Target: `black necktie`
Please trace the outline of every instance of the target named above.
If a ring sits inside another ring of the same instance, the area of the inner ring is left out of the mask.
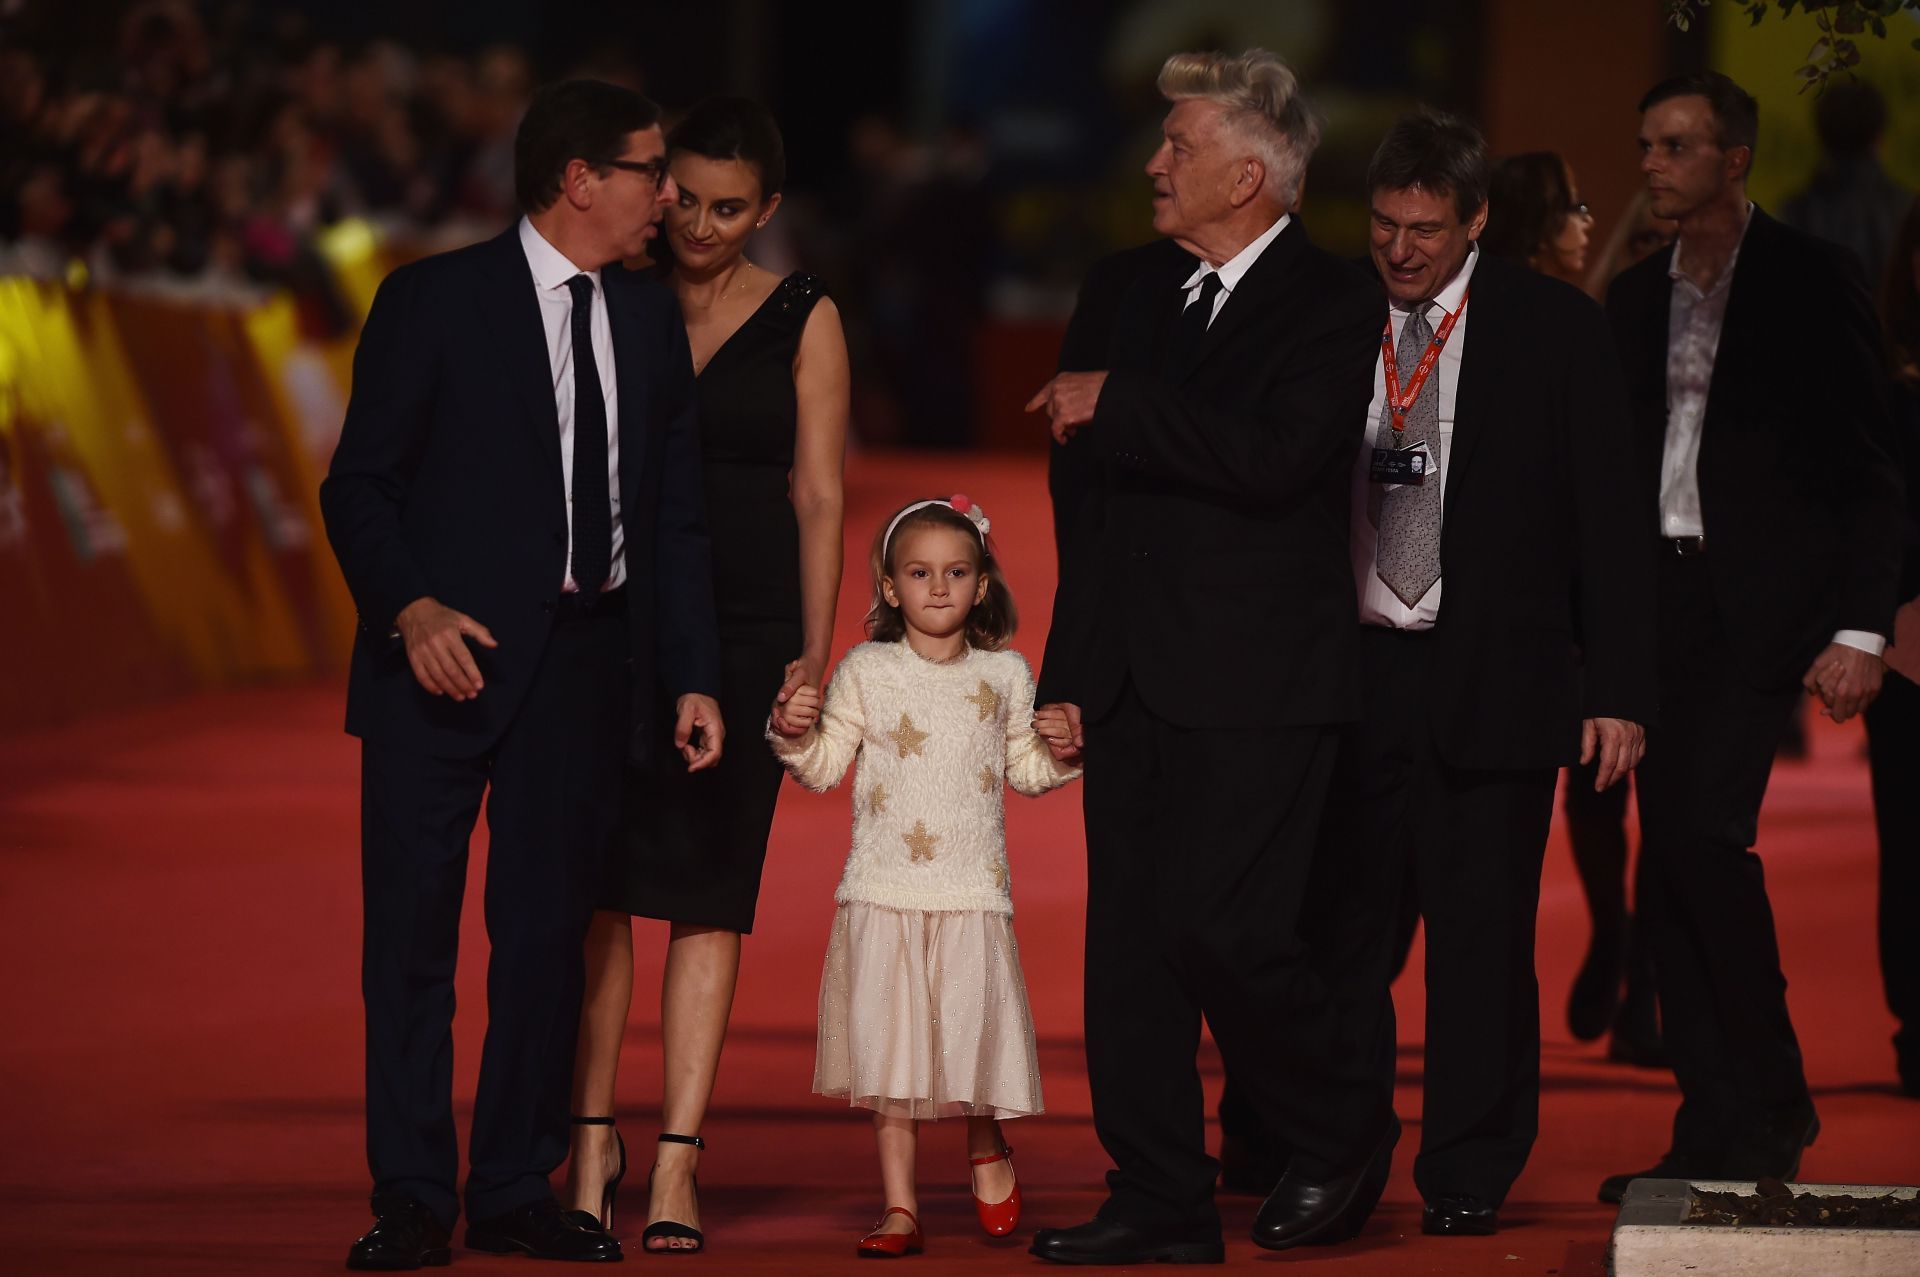
[[[593,284],[588,276],[580,273],[567,281],[573,298],[571,321],[575,388],[572,469],[572,576],[582,594],[596,595],[611,574],[611,503],[607,463],[609,445],[606,410],[591,339]]]
[[[1189,358],[1202,347],[1213,313],[1216,300],[1223,287],[1222,281],[1217,272],[1209,270],[1201,279],[1199,298],[1185,305],[1180,317],[1173,346],[1176,364]]]

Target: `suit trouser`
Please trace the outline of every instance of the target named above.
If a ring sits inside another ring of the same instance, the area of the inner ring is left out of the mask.
[[[1651,950],[1660,1000],[1663,1038],[1682,1093],[1672,1146],[1697,1160],[1726,1163],[1744,1140],[1768,1138],[1763,1127],[1809,1102],[1799,1048],[1788,1013],[1775,929],[1761,861],[1751,850],[1774,756],[1796,703],[1796,685],[1755,689],[1733,666],[1722,621],[1714,604],[1706,557],[1663,557],[1659,577],[1660,713],[1638,773],[1643,864],[1637,917]]]
[[[1249,1103],[1302,1154],[1339,1168],[1364,1163],[1391,1115],[1391,1088],[1382,1088],[1367,1052],[1391,1037],[1391,1002],[1382,996],[1356,1004],[1328,985],[1309,954],[1307,906],[1319,821],[1336,745],[1330,727],[1187,729],[1161,719],[1129,685],[1113,709],[1088,727],[1085,801],[1089,879],[1086,945],[1086,1046],[1096,1130],[1114,1163],[1104,1217],[1218,1233],[1213,1187],[1218,1165],[1205,1152],[1202,1088],[1195,1061],[1203,1015]],[[1365,864],[1338,867],[1350,880],[1378,883]]]
[[[1866,713],[1870,763],[1879,847],[1879,951],[1887,1003],[1900,1025],[1894,1042],[1902,1058],[1920,1066],[1920,782],[1920,686],[1889,670],[1880,696]]]
[[[1416,1185],[1429,1201],[1446,1194],[1472,1194],[1498,1206],[1526,1163],[1538,1128],[1539,1068],[1538,992],[1533,960],[1541,865],[1551,820],[1556,769],[1466,770],[1445,764],[1436,748],[1430,710],[1432,635],[1362,627],[1360,640],[1368,703],[1363,719],[1344,736],[1325,833],[1337,855],[1382,847],[1397,856],[1425,923],[1427,1008],[1421,1148],[1414,1165]],[[1386,951],[1395,945],[1385,931],[1372,941]]]
[[[582,945],[604,856],[615,829],[630,702],[626,680],[627,622],[616,617],[556,620],[525,699],[496,747],[476,759],[441,759],[370,741],[363,743],[362,852],[364,919],[362,988],[366,1014],[368,1155],[376,1196],[410,1193],[449,1226],[458,1212],[458,1154],[451,1093],[455,967],[470,838],[484,795],[489,833],[484,913],[491,947],[487,989],[488,1020],[472,1126],[466,1205],[469,1218],[487,1218],[550,1195],[547,1177],[567,1152],[569,1092],[583,981]]]

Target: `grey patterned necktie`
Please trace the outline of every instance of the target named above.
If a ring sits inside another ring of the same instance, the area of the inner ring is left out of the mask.
[[[1426,442],[1433,467],[1422,483],[1397,486],[1381,494],[1377,522],[1376,573],[1405,605],[1413,608],[1440,577],[1440,550],[1442,519],[1442,486],[1438,408],[1440,370],[1437,363],[1406,413],[1404,433],[1393,430],[1390,406],[1383,409],[1376,437],[1377,447],[1395,450]],[[1403,392],[1433,336],[1424,304],[1409,315],[1395,350]]]

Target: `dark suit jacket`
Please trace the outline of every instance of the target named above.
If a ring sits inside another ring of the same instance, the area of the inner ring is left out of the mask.
[[[1355,602],[1347,551],[1348,488],[1382,319],[1375,289],[1362,275],[1312,245],[1297,219],[1270,244],[1226,301],[1197,351],[1182,361],[1169,355],[1192,259],[1174,254],[1140,274],[1118,304],[1105,383],[1094,418],[1074,438],[1069,449],[1087,448],[1102,467],[1101,481],[1075,516],[1042,673],[1041,699],[1076,702],[1092,718],[1111,706],[1129,677],[1148,707],[1170,722],[1194,728],[1324,724],[1351,718],[1356,703],[1352,637]]]
[[[1189,275],[1196,260],[1171,240],[1159,239],[1148,244],[1115,252],[1094,262],[1083,281],[1058,356],[1057,371],[1098,371],[1106,368],[1120,302],[1140,276],[1157,268],[1172,269],[1176,263],[1185,263]],[[1059,559],[1067,557],[1067,541],[1076,526],[1082,502],[1100,483],[1100,464],[1090,448],[1073,448],[1050,439],[1048,485],[1053,508],[1056,548]]]
[[[356,352],[351,401],[321,499],[328,534],[362,618],[351,661],[346,729],[355,735],[442,757],[474,757],[490,749],[508,727],[538,665],[565,572],[568,524],[553,381],[537,297],[516,227],[490,241],[400,267],[379,288]],[[619,384],[620,485],[632,649],[633,757],[646,755],[658,681],[670,695],[718,692],[718,658],[690,355],[678,308],[660,283],[614,266],[602,271]],[[500,646],[495,651],[470,645],[486,682],[478,698],[461,704],[419,688],[392,624],[399,610],[426,595],[487,625]]]
[[[1710,386],[1697,469],[1713,598],[1726,624],[1730,652],[1745,678],[1758,688],[1794,684],[1837,629],[1891,634],[1902,541],[1902,484],[1884,446],[1889,423],[1876,320],[1851,264],[1839,249],[1786,227],[1755,208],[1739,253]],[[1659,253],[1622,274],[1610,289],[1607,304],[1631,393],[1642,476],[1657,488],[1667,421],[1666,379],[1671,291],[1668,253]],[[1648,514],[1648,535],[1657,535],[1657,515]]]
[[[1443,519],[1441,608],[1435,625],[1431,722],[1441,756],[1457,767],[1505,769],[1555,767],[1577,761],[1582,718],[1615,717],[1648,724],[1655,706],[1653,494],[1631,468],[1629,405],[1602,309],[1573,287],[1482,253],[1471,278]]]

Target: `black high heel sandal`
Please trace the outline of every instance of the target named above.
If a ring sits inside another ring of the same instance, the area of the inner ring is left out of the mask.
[[[697,1254],[704,1250],[704,1234],[699,1230],[675,1221],[661,1220],[647,1226],[641,1236],[641,1246],[646,1253],[661,1255],[688,1255]],[[689,1145],[698,1150],[704,1150],[705,1145],[702,1137],[663,1133],[658,1136],[658,1142]],[[685,1247],[675,1247],[670,1244],[659,1248],[650,1247],[649,1243],[656,1239],[689,1239],[695,1244]],[[697,1172],[691,1178],[696,1195],[698,1191]],[[650,1169],[648,1181],[650,1195],[654,1172]]]
[[[616,1128],[614,1132],[619,1156],[619,1168],[603,1187],[601,1207],[597,1221],[601,1230],[611,1232],[614,1206],[618,1188],[627,1170],[627,1157],[623,1139]],[[615,1127],[614,1116],[593,1116],[571,1115],[570,1120],[574,1125]],[[573,1212],[577,1214],[586,1214],[586,1212]]]

